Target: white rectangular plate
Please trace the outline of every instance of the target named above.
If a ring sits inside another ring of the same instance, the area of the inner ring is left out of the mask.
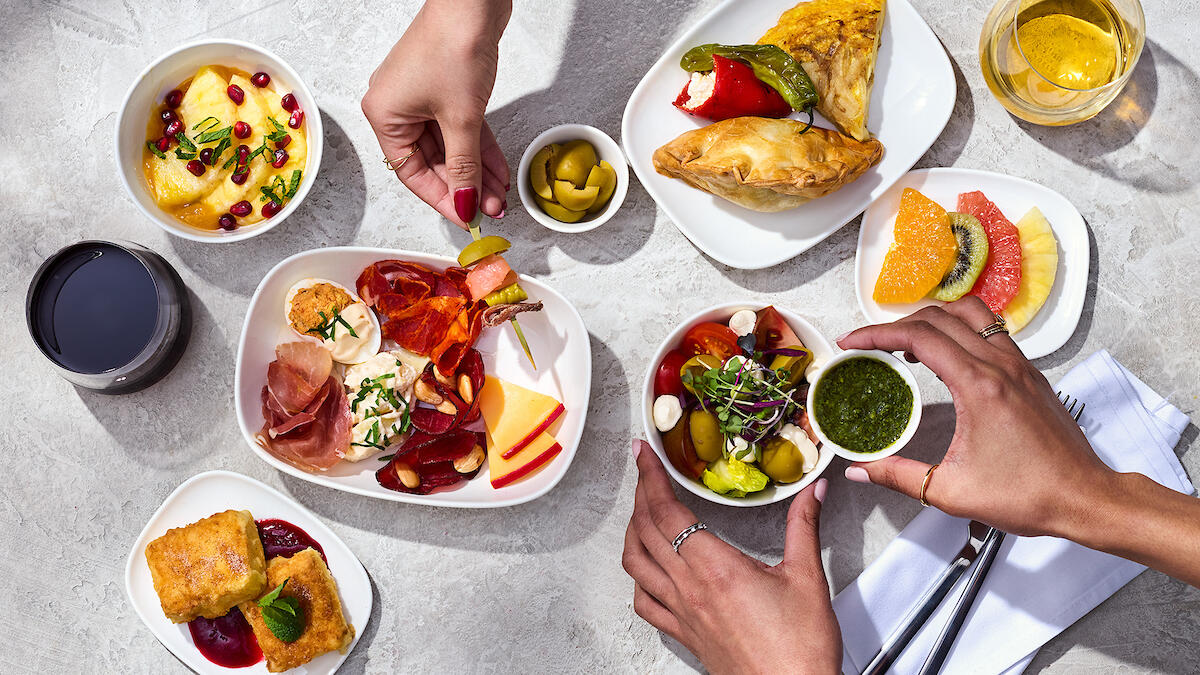
[[[646,190],[688,239],[711,258],[735,268],[754,269],[770,267],[805,252],[855,217],[916,163],[941,133],[955,104],[956,84],[950,62],[938,39],[907,0],[887,0],[867,126],[885,146],[884,158],[856,181],[831,194],[788,211],[770,214],[752,211],[657,173],[652,165],[653,152],[682,133],[706,125],[706,121],[689,116],[671,105],[688,79],[678,62],[687,50],[703,43],[752,44],[774,25],[782,13],[796,4],[795,0],[729,0],[705,17],[665,52],[636,87],[626,107],[622,124],[622,143],[629,162]],[[818,115],[816,125],[829,128],[834,126]]]
[[[523,275],[520,282],[532,301],[542,301],[544,310],[518,316],[539,369],[532,369],[509,324],[485,330],[475,346],[481,352],[487,373],[557,398],[567,410],[556,423],[554,435],[563,449],[552,461],[529,477],[497,490],[490,485],[487,466],[473,479],[425,496],[388,490],[379,485],[374,473],[384,464],[373,457],[356,463],[342,461],[325,473],[308,473],[275,457],[255,443],[255,434],[262,428],[261,391],[265,383],[268,364],[275,359],[275,346],[293,335],[285,325],[284,299],[293,283],[308,277],[330,279],[354,290],[360,271],[376,261],[395,258],[422,264],[439,271],[458,263],[451,258],[401,250],[355,247],[332,247],[303,252],[281,261],[263,278],[250,303],[239,345],[235,376],[235,406],[243,435],[254,453],[277,469],[316,484],[366,496],[425,505],[473,508],[510,506],[538,498],[554,487],[564,476],[576,452],[585,423],[591,383],[591,355],[589,335],[578,312],[566,298],[538,280]]]
[[[345,616],[355,629],[355,635],[345,654],[334,651],[320,656],[296,671],[314,675],[327,675],[336,671],[355,647],[369,620],[373,602],[370,581],[361,563],[345,544],[310,511],[271,487],[243,475],[225,471],[210,471],[191,477],[170,494],[151,518],[134,544],[126,567],[126,590],[135,611],[159,641],[187,666],[197,673],[227,675],[231,673],[266,674],[265,660],[246,668],[226,668],[208,661],[196,648],[186,624],[173,624],[163,613],[145,557],[146,544],[166,533],[168,529],[184,526],[225,510],[248,510],[256,520],[281,519],[300,527],[321,545],[337,585]]]
[[[856,291],[862,311],[871,323],[894,321],[922,307],[941,303],[928,298],[912,304],[880,305],[873,300],[872,293],[886,254],[893,240],[894,224],[902,192],[906,187],[916,189],[949,211],[955,210],[959,193],[980,190],[1014,223],[1033,207],[1038,207],[1048,220],[1058,242],[1059,258],[1055,281],[1047,301],[1027,326],[1013,337],[1027,358],[1040,358],[1056,351],[1070,339],[1078,323],[1086,295],[1089,263],[1089,237],[1081,214],[1065,197],[1050,188],[1022,179],[990,172],[952,168],[933,168],[909,172],[867,209],[861,226],[855,266]]]

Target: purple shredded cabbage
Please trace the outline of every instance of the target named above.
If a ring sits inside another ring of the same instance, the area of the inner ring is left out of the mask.
[[[779,355],[800,357],[809,353],[808,350],[801,348],[776,348],[761,351],[765,355]]]

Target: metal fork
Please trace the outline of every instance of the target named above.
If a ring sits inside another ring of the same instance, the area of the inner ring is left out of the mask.
[[[979,554],[977,564],[969,578],[962,594],[956,602],[950,619],[938,637],[929,656],[919,672],[923,675],[938,675],[962,627],[987,574],[1005,538],[1005,533],[991,527],[985,537],[985,542]],[[1074,421],[1078,423],[1087,404],[1061,392],[1056,392],[1057,397]]]

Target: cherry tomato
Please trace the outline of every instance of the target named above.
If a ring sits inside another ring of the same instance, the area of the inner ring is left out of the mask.
[[[680,396],[685,392],[681,380],[681,370],[683,366],[689,359],[689,354],[681,350],[677,349],[667,353],[660,364],[656,373],[654,383],[654,398],[668,394]]]
[[[693,355],[708,354],[715,356],[723,362],[733,356],[741,353],[741,349],[737,344],[737,335],[725,325],[713,322],[704,322],[693,327],[685,334],[682,345],[683,350]]]
[[[759,310],[756,314],[755,334],[758,349],[770,349],[803,346],[803,344],[786,321],[772,305]]]
[[[683,474],[694,479],[699,479],[708,464],[697,456],[690,432],[689,417],[693,409],[689,407],[684,412],[683,416],[678,424],[662,436],[664,450],[673,466]]]

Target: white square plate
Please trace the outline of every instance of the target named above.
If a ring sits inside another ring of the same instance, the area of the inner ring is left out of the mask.
[[[186,624],[173,624],[163,613],[145,557],[146,544],[166,533],[168,529],[184,526],[225,510],[249,510],[256,520],[281,519],[300,527],[321,545],[338,588],[345,616],[355,629],[355,637],[344,654],[335,651],[324,654],[292,672],[320,675],[334,673],[355,647],[369,620],[373,603],[371,585],[366,572],[357,558],[341,540],[310,511],[276,490],[254,479],[229,471],[210,471],[191,477],[170,494],[151,518],[134,544],[126,567],[126,590],[135,611],[162,644],[194,672],[206,674],[244,673],[254,675],[267,674],[265,660],[246,668],[226,668],[208,661],[196,648]]]
[[[933,168],[909,172],[869,207],[862,221],[855,265],[856,291],[863,314],[872,323],[892,322],[922,307],[941,303],[928,298],[912,304],[880,305],[872,299],[874,286],[893,238],[895,219],[903,189],[913,187],[949,211],[955,210],[959,193],[980,190],[1014,223],[1032,207],[1037,206],[1048,220],[1058,242],[1059,258],[1055,281],[1047,301],[1028,325],[1013,337],[1027,358],[1034,359],[1048,355],[1063,346],[1076,330],[1086,295],[1089,263],[1089,236],[1081,214],[1064,196],[1046,187],[1023,179],[996,173],[956,168]]]
[[[629,161],[642,185],[684,235],[706,254],[727,266],[754,270],[776,265],[806,251],[854,218],[917,162],[941,133],[955,104],[956,84],[950,62],[938,39],[907,0],[887,0],[867,126],[885,146],[884,158],[856,181],[827,196],[783,212],[760,214],[656,173],[652,163],[653,152],[682,133],[706,125],[706,121],[689,116],[671,105],[688,79],[678,62],[688,49],[704,43],[744,44],[756,42],[777,20],[782,13],[796,4],[795,0],[728,0],[703,19],[665,52],[636,87],[626,107],[622,124],[622,143]],[[834,127],[818,116],[816,126]]]
[[[401,250],[355,247],[332,247],[303,252],[281,261],[263,278],[250,302],[239,345],[235,377],[235,406],[243,435],[254,453],[277,469],[313,483],[366,496],[427,505],[473,508],[510,506],[538,498],[554,487],[564,476],[574,456],[585,424],[591,384],[591,355],[589,335],[578,312],[566,298],[536,279],[521,275],[521,284],[532,301],[542,301],[544,310],[518,316],[539,369],[532,369],[509,324],[484,330],[475,347],[481,353],[487,373],[557,398],[566,410],[552,429],[562,449],[558,456],[529,477],[499,489],[490,486],[487,464],[474,479],[424,496],[389,490],[380,486],[374,474],[384,464],[373,457],[355,463],[342,461],[325,473],[308,473],[277,458],[256,444],[254,435],[262,428],[261,391],[265,384],[268,364],[275,359],[275,345],[294,338],[284,321],[284,301],[287,292],[296,281],[309,277],[329,279],[353,289],[361,270],[376,261],[395,258],[422,264],[439,271],[458,263],[450,258]]]

